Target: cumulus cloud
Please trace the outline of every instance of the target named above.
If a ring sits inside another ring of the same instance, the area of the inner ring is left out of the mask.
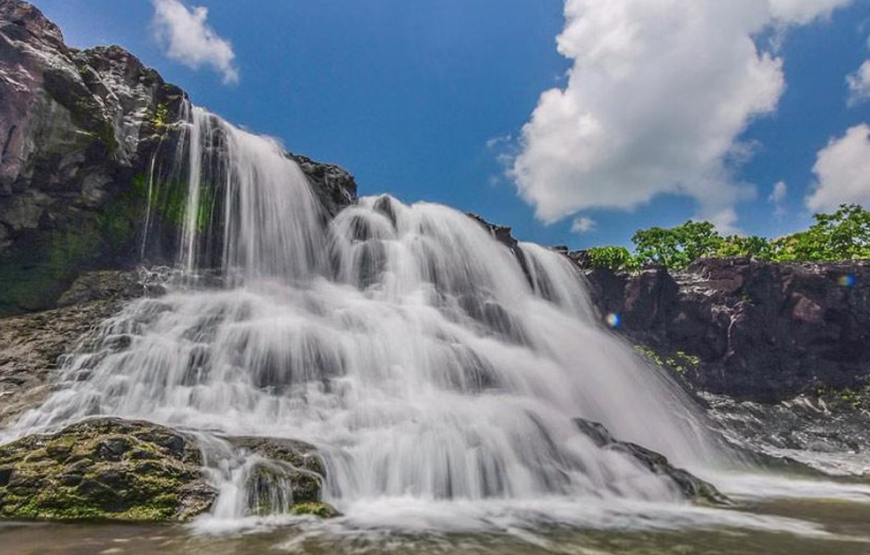
[[[846,77],[849,90],[849,105],[854,105],[870,99],[870,58],[859,67],[856,72]]]
[[[843,137],[832,139],[827,146],[818,152],[813,171],[818,181],[816,188],[806,200],[807,207],[814,211],[830,212],[835,210],[842,203],[855,203],[870,207],[870,125],[861,124],[848,129]]]
[[[572,221],[571,232],[581,234],[590,232],[595,230],[597,223],[592,219],[588,217],[577,217]]]
[[[781,216],[785,214],[785,209],[783,204],[787,194],[787,185],[784,181],[780,181],[775,184],[771,193],[767,200],[775,206],[774,215]]]
[[[753,146],[739,142],[740,135],[754,119],[774,111],[785,86],[782,59],[759,49],[753,37],[768,29],[807,23],[852,0],[574,0],[565,1],[566,26],[557,40],[559,52],[573,61],[566,86],[543,92],[529,122],[523,127],[519,153],[513,160],[509,171],[523,199],[535,206],[537,217],[548,224],[589,208],[632,209],[662,194],[686,195],[698,200],[698,217],[712,221],[726,231],[736,222],[735,204],[754,190],[734,179],[732,170],[751,155]]]
[[[800,24],[806,24],[819,17],[827,17],[837,8],[845,5],[851,3],[851,0],[847,1],[839,0],[770,0],[769,2],[772,17],[776,20],[789,24],[793,23]]]
[[[214,29],[207,24],[208,10],[204,7],[194,7],[190,9],[179,0],[152,0],[155,12],[152,24],[155,36],[162,47],[166,56],[193,69],[198,69],[203,66],[210,66],[221,74],[224,84],[238,83],[239,78],[238,70],[234,62],[235,54],[231,43],[218,35]]]
[[[769,197],[769,201],[776,204],[780,204],[785,198],[787,193],[787,186],[785,182],[781,181],[775,184],[773,189]]]

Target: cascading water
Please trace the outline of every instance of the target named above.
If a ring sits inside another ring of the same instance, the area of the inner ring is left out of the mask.
[[[189,276],[218,265],[227,280],[218,288],[179,287],[162,298],[137,300],[102,325],[97,349],[71,358],[64,370],[66,386],[17,424],[18,431],[32,431],[97,414],[142,418],[199,432],[293,438],[317,445],[328,468],[328,497],[341,508],[363,500],[397,498],[470,500],[608,497],[676,500],[672,485],[619,452],[600,449],[576,428],[576,416],[602,422],[620,439],[634,441],[663,452],[684,466],[708,464],[717,454],[677,388],[640,361],[629,348],[600,325],[583,288],[581,275],[566,258],[530,243],[520,245],[524,267],[476,221],[447,207],[424,203],[407,206],[387,196],[363,199],[327,223],[303,174],[274,141],[242,131],[195,107],[183,136],[188,189],[178,264]],[[244,460],[214,475],[223,493],[216,510],[229,517],[243,515]],[[278,491],[276,505],[289,505]]]

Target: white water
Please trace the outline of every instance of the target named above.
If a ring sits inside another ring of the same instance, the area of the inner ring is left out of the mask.
[[[476,221],[445,206],[423,203],[408,206],[386,196],[362,199],[327,224],[302,172],[274,141],[246,133],[196,108],[186,136],[188,200],[178,266],[193,277],[217,243],[225,288],[180,287],[161,298],[135,301],[101,327],[99,348],[72,358],[64,369],[65,386],[16,425],[20,434],[99,414],[139,418],[203,432],[295,438],[317,445],[328,467],[327,497],[342,510],[383,505],[400,498],[439,507],[451,500],[461,504],[584,500],[678,502],[673,485],[618,452],[598,448],[577,430],[573,417],[600,421],[617,437],[661,451],[680,466],[708,467],[721,457],[676,387],[637,358],[631,349],[602,327],[584,291],[582,277],[566,258],[535,245],[521,244],[532,285],[513,254]],[[222,491],[214,516],[230,520],[244,516],[244,474],[251,462],[228,457],[210,472]],[[121,336],[130,340],[129,348],[117,349]]]

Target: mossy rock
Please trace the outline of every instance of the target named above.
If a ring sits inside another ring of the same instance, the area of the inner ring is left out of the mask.
[[[202,462],[199,450],[189,438],[168,428],[145,422],[105,418],[82,421],[53,434],[30,436],[0,447],[0,518],[13,519],[62,520],[182,521],[186,521],[208,510],[216,497],[216,491],[204,482],[200,471]]]
[[[231,444],[238,448],[246,449],[264,458],[287,463],[297,468],[310,471],[325,478],[326,474],[322,460],[318,454],[316,448],[312,445],[301,441],[288,439],[261,437],[233,437],[228,438]]]
[[[322,505],[322,493],[323,483],[326,475],[323,462],[314,446],[300,441],[274,438],[244,437],[229,438],[232,444],[261,458],[251,471],[247,485],[249,510],[252,514],[261,515],[289,513],[294,514],[302,514],[297,507],[309,505]],[[303,514],[318,514],[315,512],[307,512]],[[318,511],[326,514],[331,511]]]
[[[298,503],[293,506],[291,510],[291,514],[299,516],[304,515],[313,515],[325,519],[334,518],[342,515],[341,513],[330,504],[323,502],[308,502],[304,503]]]
[[[246,484],[249,512],[259,516],[263,516],[293,512],[298,504],[320,503],[322,491],[323,476],[313,472],[299,468],[283,462],[271,460],[263,460],[255,465]]]

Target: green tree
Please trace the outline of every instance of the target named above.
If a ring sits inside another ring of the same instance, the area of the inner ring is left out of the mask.
[[[657,227],[637,231],[632,238],[635,248],[636,256],[640,264],[651,263],[660,264],[673,269],[682,269],[698,258],[715,254],[723,241],[722,237],[716,232],[713,223],[688,221],[684,224],[668,229]]]
[[[780,261],[831,261],[870,258],[870,212],[856,204],[843,204],[832,214],[814,213],[815,223],[806,231],[796,233],[773,241],[774,259]]]
[[[720,257],[736,256],[747,257],[763,260],[769,260],[773,258],[774,250],[770,242],[765,238],[758,236],[742,236],[732,235],[724,238],[715,253],[715,256]]]
[[[612,270],[630,270],[635,268],[636,264],[636,260],[626,248],[615,246],[606,246],[602,247],[593,247],[587,250],[589,262],[593,267],[600,268],[606,268]]]

